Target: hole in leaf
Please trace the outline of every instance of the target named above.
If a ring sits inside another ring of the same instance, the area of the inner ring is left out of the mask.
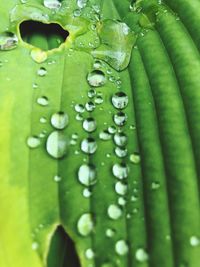
[[[58,226],[52,238],[48,256],[47,261],[47,266],[50,267],[81,267],[74,243],[71,239],[66,233],[62,226]]]
[[[20,34],[23,41],[28,43],[45,51],[57,48],[63,43],[64,43],[69,35],[69,32],[63,29],[59,24],[53,23],[49,24],[45,24],[41,22],[29,20],[25,21],[20,24]]]

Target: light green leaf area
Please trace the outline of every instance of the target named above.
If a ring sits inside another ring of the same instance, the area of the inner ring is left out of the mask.
[[[199,0],[134,1],[122,0],[96,0],[84,1],[32,0],[22,1],[8,0],[0,5],[0,156],[0,267],[194,267],[198,267],[200,260],[200,219],[199,215],[200,137],[200,74],[199,42],[200,6]],[[62,27],[69,35],[66,40],[56,32],[46,32],[46,36],[36,31],[30,22],[40,22],[39,26],[55,24]]]

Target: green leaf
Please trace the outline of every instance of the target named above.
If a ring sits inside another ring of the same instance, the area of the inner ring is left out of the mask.
[[[96,0],[85,1],[31,0],[26,1],[8,0],[0,5],[0,110],[0,146],[1,150],[0,163],[0,267],[143,267],[197,267],[199,263],[200,245],[199,191],[200,161],[200,99],[199,14],[200,8],[198,0],[157,1],[153,0],[125,1],[115,0],[110,1]]]

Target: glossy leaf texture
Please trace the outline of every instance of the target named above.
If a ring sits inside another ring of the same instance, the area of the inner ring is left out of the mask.
[[[0,150],[0,267],[6,267],[154,267],[198,267],[200,259],[199,179],[200,173],[200,97],[199,93],[200,75],[199,41],[200,7],[199,0],[158,1],[154,0],[123,1],[117,0],[62,0],[8,0],[0,5]],[[50,31],[41,28],[49,29],[52,24],[62,27],[66,35],[61,34],[53,25]]]

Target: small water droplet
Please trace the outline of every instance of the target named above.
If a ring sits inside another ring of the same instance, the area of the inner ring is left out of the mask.
[[[61,176],[55,175],[54,177],[54,181],[58,183],[59,182],[63,179],[62,178]]]
[[[88,91],[88,97],[90,98],[94,98],[96,95],[96,91],[93,89],[92,89]]]
[[[103,267],[114,267],[114,265],[112,263],[108,262],[104,263],[100,266]]]
[[[41,77],[42,77],[46,76],[47,72],[47,70],[43,67],[41,67],[37,72],[37,74]]]
[[[97,148],[97,144],[95,140],[92,138],[91,137],[84,139],[81,143],[81,150],[84,152],[88,154],[94,154],[96,152]]]
[[[89,164],[86,164],[82,165],[79,169],[78,174],[78,178],[81,184],[82,184],[86,186],[94,185],[97,182],[96,178],[96,174],[95,167],[93,165]]]
[[[44,0],[44,6],[50,9],[59,9],[61,6],[61,1],[57,0]]]
[[[80,235],[84,236],[88,236],[92,231],[94,227],[94,225],[91,213],[86,213],[82,215],[79,219],[77,224],[77,228]]]
[[[126,201],[123,197],[119,197],[118,200],[118,204],[122,206],[125,206],[126,205]]]
[[[130,161],[135,164],[139,164],[141,160],[139,153],[136,152],[130,155]]]
[[[96,130],[97,126],[96,122],[94,118],[91,117],[86,119],[83,121],[83,129],[88,132],[92,132]]]
[[[106,236],[110,238],[111,238],[115,235],[115,231],[112,229],[108,228],[106,231]]]
[[[118,255],[123,256],[127,254],[129,250],[129,248],[126,242],[127,241],[121,240],[120,240],[116,242],[115,246],[115,250]]]
[[[92,194],[92,193],[89,188],[85,188],[83,191],[83,195],[85,198],[89,198]]]
[[[37,250],[39,248],[39,244],[37,242],[33,242],[32,245],[32,250]]]
[[[151,186],[152,190],[156,190],[160,188],[160,183],[158,182],[152,182]]]
[[[5,32],[0,34],[0,51],[6,51],[11,50],[17,47],[18,41],[18,39],[16,35],[10,32]]]
[[[123,92],[117,92],[117,93],[113,95],[112,99],[112,103],[115,108],[120,109],[125,109],[123,108],[127,107],[128,103],[128,96]]]
[[[41,143],[39,138],[36,136],[32,136],[28,137],[27,141],[27,145],[31,148],[37,148],[40,144]]]
[[[95,108],[96,107],[94,103],[90,101],[86,103],[85,107],[88,112],[92,112]]]
[[[99,133],[99,138],[102,140],[106,141],[111,139],[111,134],[106,130],[102,131]]]
[[[83,115],[79,113],[79,114],[76,115],[76,120],[79,121],[83,121]]]
[[[86,7],[88,0],[77,0],[77,6],[82,9],[82,8]]]
[[[191,246],[195,247],[200,245],[200,240],[197,236],[193,236],[190,238],[190,242]]]
[[[117,164],[114,164],[112,169],[113,173],[114,176],[119,179],[123,179],[128,177],[129,170],[128,166],[124,163],[118,164],[120,163],[115,163]]]
[[[49,103],[49,101],[47,97],[45,96],[41,96],[43,97],[39,97],[37,100],[37,103],[42,106],[47,106]]]
[[[95,102],[98,106],[99,105],[103,103],[103,100],[102,95],[101,97],[100,95],[95,98]]]
[[[125,195],[127,193],[128,187],[128,186],[120,181],[118,181],[115,185],[115,190],[117,194],[121,195]]]
[[[114,121],[117,126],[122,126],[126,123],[127,119],[127,115],[123,112],[118,112],[118,113],[114,115]]]
[[[47,57],[47,52],[40,50],[42,49],[37,48],[33,48],[31,51],[31,57],[34,61],[38,63],[42,63],[42,62],[46,61]]]
[[[114,141],[117,146],[121,147],[125,147],[127,143],[127,138],[126,134],[121,132],[122,133],[116,133],[114,136]]]
[[[96,70],[92,71],[88,76],[87,79],[89,84],[94,87],[98,87],[102,86],[106,83],[106,79],[105,75],[102,71],[98,70]]]
[[[102,66],[102,62],[97,60],[96,62],[95,60],[94,66],[93,64],[94,69],[100,69]],[[95,28],[96,30],[96,26],[95,24]]]
[[[115,134],[117,130],[115,126],[109,126],[108,128],[108,132],[111,134]]]
[[[140,249],[137,249],[135,256],[137,261],[141,262],[145,262],[148,261],[149,257],[147,253],[143,248],[138,248]]]
[[[80,104],[76,104],[75,107],[75,111],[79,113],[84,113],[85,110],[84,105]]]
[[[128,152],[129,151],[125,148],[117,147],[115,149],[115,154],[120,158],[126,157]]]
[[[57,131],[53,131],[49,136],[47,140],[46,147],[48,154],[54,158],[58,159],[61,158],[62,158],[67,154],[69,146],[70,143],[68,138],[61,132]]]
[[[108,207],[108,210],[107,210],[109,218],[114,219],[112,220],[116,220],[119,219],[122,215],[122,211],[121,209],[118,205],[112,204]]]
[[[94,251],[90,248],[86,250],[85,255],[87,259],[93,259],[95,255]]]
[[[66,128],[66,126],[67,126],[69,122],[69,118],[67,114],[64,112],[60,112],[62,111],[55,113],[51,116],[51,123],[53,127],[60,130]]]

